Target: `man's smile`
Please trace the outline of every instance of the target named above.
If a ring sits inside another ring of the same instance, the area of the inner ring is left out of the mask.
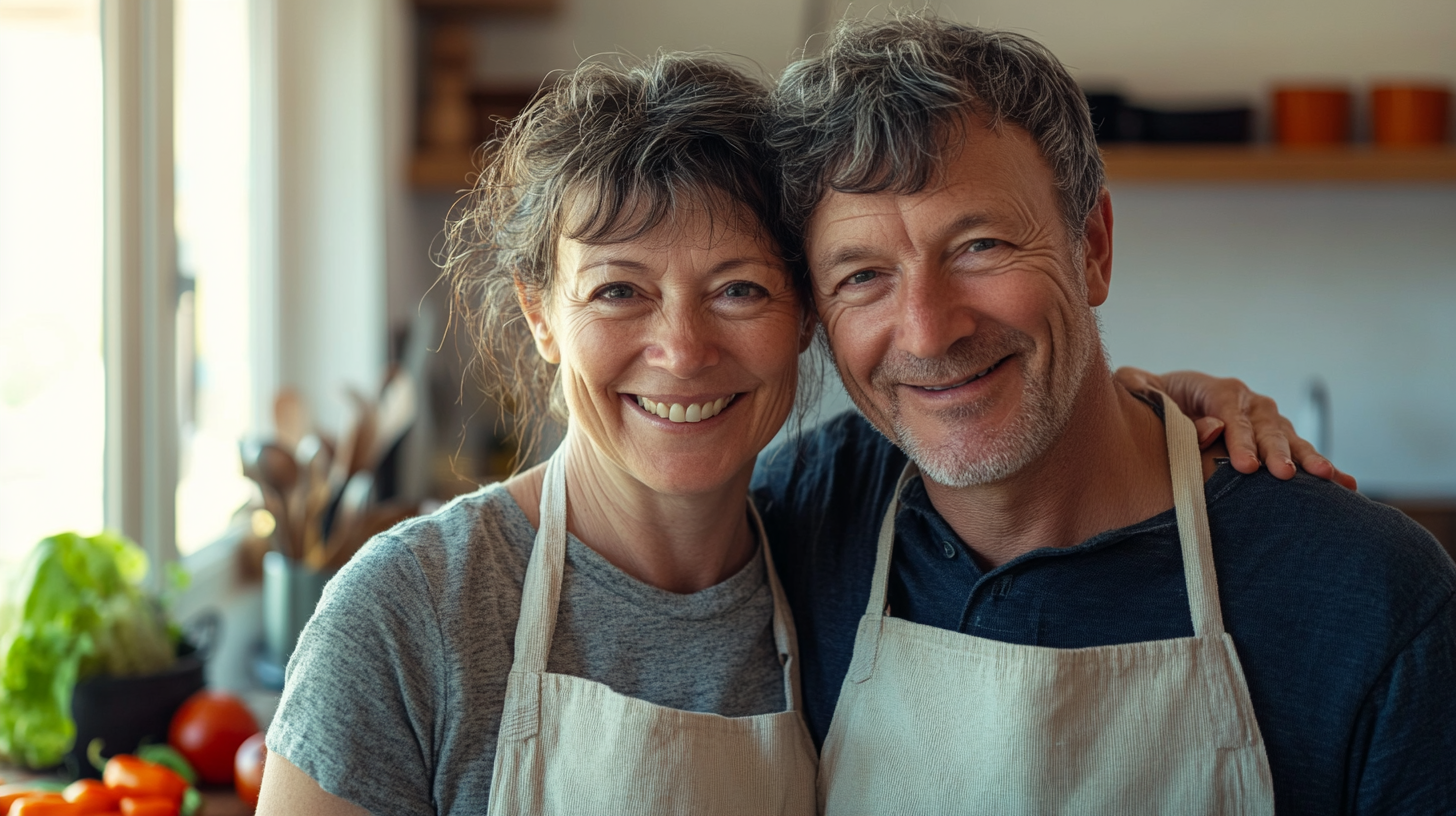
[[[1000,367],[1010,356],[1008,355],[989,366],[961,380],[942,385],[902,383],[907,387],[931,393],[938,393],[953,390],[969,384],[987,376]]]

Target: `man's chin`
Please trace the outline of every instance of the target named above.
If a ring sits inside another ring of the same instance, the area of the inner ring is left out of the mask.
[[[927,478],[945,487],[962,488],[992,484],[1006,480],[1032,463],[1049,448],[1056,435],[1046,423],[1018,422],[1009,426],[991,425],[980,427],[974,421],[963,421],[947,427],[940,427],[933,433],[924,433],[897,423],[893,440],[920,469]]]

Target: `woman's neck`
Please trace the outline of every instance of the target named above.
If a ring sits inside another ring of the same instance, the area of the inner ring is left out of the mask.
[[[640,581],[672,592],[686,594],[708,588],[738,573],[752,558],[756,547],[745,503],[752,465],[725,484],[710,492],[690,495],[670,495],[651,489],[600,455],[591,443],[579,434],[568,434],[567,529],[613,565]],[[544,463],[512,478],[504,484],[534,526],[540,528],[539,507],[545,471]]]

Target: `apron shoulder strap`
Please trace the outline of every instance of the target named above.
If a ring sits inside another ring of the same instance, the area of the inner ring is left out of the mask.
[[[1196,637],[1220,636],[1224,634],[1205,498],[1201,456],[1194,424],[1181,411],[1175,402],[1165,394],[1160,394],[1164,408],[1165,429],[1171,472],[1176,515],[1193,626]]]
[[[799,652],[796,631],[791,610],[775,567],[773,555],[760,514],[750,495],[748,502],[749,514],[761,548],[767,577],[773,601],[773,634],[783,671],[785,701],[789,711],[800,711],[802,704],[799,676]]]
[[[896,484],[880,528],[875,565],[871,587],[871,591],[865,614],[877,616],[883,615],[886,609],[888,576],[892,560],[895,526],[895,520],[898,514],[901,493],[910,480],[919,475],[920,471],[913,462],[907,462]]]
[[[524,580],[522,600],[516,632],[512,672],[540,673],[545,671],[557,616],[566,548],[566,454],[570,441],[568,436],[548,461],[543,480],[539,524]]]

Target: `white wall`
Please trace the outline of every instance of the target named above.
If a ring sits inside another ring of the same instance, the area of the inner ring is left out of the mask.
[[[1456,494],[1456,206],[1456,187],[1305,186],[1259,188],[1114,186],[1115,225],[1113,295],[1101,311],[1113,363],[1163,370],[1186,367],[1241,376],[1254,388],[1275,397],[1291,417],[1303,408],[1306,383],[1316,375],[1328,382],[1332,407],[1332,452],[1338,464],[1358,477],[1364,491],[1386,494]]]
[[[1456,193],[1456,186],[1199,186],[1119,185],[1113,190],[1117,224],[1113,300],[1102,310],[1113,361],[1160,370],[1193,367],[1242,377],[1296,413],[1309,377],[1324,377],[1333,393],[1333,455],[1369,492],[1456,495]],[[1095,4],[1070,0],[959,0],[938,4],[942,13],[962,21],[1021,30],[1048,44],[1085,84],[1114,85],[1150,103],[1238,99],[1260,106],[1275,79],[1337,79],[1362,88],[1372,79],[1395,77],[1437,78],[1456,85],[1456,4],[1446,0],[1104,0]],[[656,49],[709,47],[745,55],[771,72],[780,70],[804,37],[818,1],[725,3],[714,0],[562,0],[564,11],[553,19],[491,22],[478,29],[477,74],[486,81],[537,81],[547,70],[570,67],[582,56],[616,48],[644,54]],[[828,18],[884,10],[884,5],[822,0]]]
[[[279,384],[299,387],[323,428],[341,430],[350,415],[342,390],[350,384],[369,393],[378,388],[386,360],[386,194],[401,174],[387,166],[385,152],[389,137],[384,116],[386,0],[275,0],[277,49],[278,219]]]

